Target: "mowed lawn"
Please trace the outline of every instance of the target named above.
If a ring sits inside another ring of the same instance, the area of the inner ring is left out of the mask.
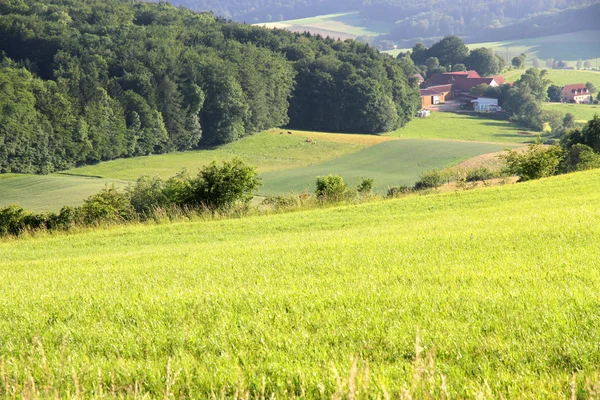
[[[107,185],[114,185],[118,187],[124,187],[126,183],[121,181],[94,178],[63,175],[59,174],[43,175],[15,174],[1,174],[0,179],[0,208],[13,204],[17,204],[29,210],[36,211],[55,211],[66,205],[71,206],[77,206],[83,204],[83,200],[92,194],[98,192]]]
[[[446,139],[470,141],[513,143],[523,143],[532,142],[536,139],[537,134],[508,121],[502,120],[494,120],[462,113],[432,112],[428,118],[416,118],[404,127],[389,134],[394,137],[420,139]]]
[[[362,150],[356,153],[326,162],[307,167],[261,174],[264,186],[258,190],[260,195],[274,195],[293,192],[295,193],[314,192],[316,177],[332,174],[341,175],[346,182],[354,186],[363,178],[372,178],[375,182],[375,190],[384,194],[389,186],[402,185],[413,185],[422,173],[437,168],[443,168],[456,165],[465,160],[479,155],[503,150],[506,146],[496,144],[435,140],[420,140],[408,139],[389,141]]]
[[[543,105],[544,110],[556,111],[565,114],[570,113],[574,115],[576,120],[582,122],[591,120],[596,114],[600,115],[600,105],[578,104],[547,103]]]
[[[434,385],[432,398],[442,398],[446,390],[451,398],[570,398],[573,372],[576,398],[589,398],[586,388],[598,383],[600,364],[600,268],[600,171],[592,171],[521,184],[443,195],[413,196],[391,201],[232,220],[121,227],[76,234],[60,234],[0,242],[0,397],[180,397],[195,398],[230,397],[323,398],[399,397],[403,389],[416,392]]]

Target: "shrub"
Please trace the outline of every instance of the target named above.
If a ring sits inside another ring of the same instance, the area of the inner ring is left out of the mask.
[[[178,174],[168,179],[165,183],[163,193],[165,194],[168,203],[180,206],[188,205],[194,203],[194,195],[192,187],[192,179],[187,169],[182,169]]]
[[[235,158],[233,160],[224,162],[219,166],[214,162],[204,168],[199,172],[198,176],[191,181],[191,188],[192,198],[190,199],[192,204],[202,205],[211,209],[222,209],[231,207],[237,202],[248,203],[254,197],[253,193],[261,184],[257,173],[255,167],[247,165],[241,159]],[[185,193],[182,193],[182,197],[185,198]]]
[[[432,189],[436,189],[443,184],[445,178],[441,171],[437,168],[433,170],[422,174],[421,173],[420,180],[416,182],[414,186],[415,190]]]
[[[583,144],[576,144],[569,149],[566,154],[559,167],[560,171],[566,173],[591,169],[600,168],[600,155],[594,152],[592,148]]]
[[[506,164],[505,171],[510,174],[519,176],[519,181],[524,181],[542,178],[554,175],[557,171],[559,164],[563,157],[563,150],[558,146],[550,146],[546,147],[539,143],[536,143],[529,146],[528,152],[520,152],[513,150],[509,150],[508,153],[500,156]]]
[[[413,188],[408,186],[394,186],[388,188],[387,197],[397,197],[409,194],[413,191]]]
[[[58,214],[51,214],[49,218],[48,225],[48,229],[60,229],[67,230],[71,228],[75,224],[77,217],[78,213],[78,209],[68,206],[63,206]]]
[[[466,170],[465,181],[468,182],[473,182],[482,181],[490,179],[494,177],[494,173],[485,167],[480,167],[478,168],[474,168]]]
[[[349,197],[350,193],[350,189],[344,182],[343,178],[338,175],[331,175],[323,177],[320,176],[316,178],[316,189],[315,193],[318,198],[323,200],[327,200],[338,201],[343,199]]]
[[[363,178],[361,182],[357,185],[356,191],[361,195],[365,196],[371,194],[372,190],[374,186],[374,179],[370,178]]]
[[[82,219],[87,224],[95,224],[103,222],[119,222],[132,219],[135,214],[127,196],[119,191],[113,186],[107,186],[98,193],[91,196],[84,201],[84,205],[81,208]]]
[[[24,223],[24,219],[26,212],[22,207],[15,205],[10,205],[0,210],[0,236],[13,235],[19,235],[23,231],[25,227]]]
[[[166,207],[170,201],[165,193],[165,183],[158,177],[141,176],[136,182],[129,185],[126,190],[130,203],[137,213],[148,215],[158,208]]]

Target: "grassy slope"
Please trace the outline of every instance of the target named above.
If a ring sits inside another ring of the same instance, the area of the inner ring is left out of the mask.
[[[314,192],[315,177],[331,174],[338,174],[344,177],[345,182],[355,185],[361,177],[374,179],[376,191],[383,192],[390,186],[399,185],[412,185],[418,180],[421,173],[436,168],[443,168],[455,165],[467,159],[484,154],[502,150],[504,146],[495,144],[470,143],[454,141],[422,140],[396,140],[376,145],[347,156],[309,167],[274,172],[263,174],[264,186],[260,189],[259,194],[264,195],[273,195],[288,192]]]
[[[421,345],[436,352],[436,382],[445,374],[452,398],[474,398],[478,389],[488,384],[491,392],[507,398],[569,398],[571,371],[576,370],[581,399],[584,382],[599,367],[600,273],[596,263],[600,256],[600,171],[595,171],[522,184],[445,195],[417,196],[386,202],[236,220],[118,228],[75,235],[62,235],[0,243],[0,380],[21,393],[32,375],[39,391],[58,387],[62,398],[75,392],[74,378],[86,397],[98,396],[100,380],[107,395],[111,386],[133,397],[135,388],[158,397],[167,392],[201,399],[225,389],[231,396],[238,385],[260,395],[263,378],[267,394],[277,391],[278,399],[305,389],[308,397],[320,397],[320,383],[329,398],[336,385],[332,364],[346,378],[352,357],[359,357],[359,386],[362,390],[365,362],[369,362],[370,392],[381,392],[382,385],[394,396],[411,380],[416,331],[420,330]]]
[[[483,47],[492,48],[501,55],[506,56],[508,46],[508,53],[509,59],[522,53],[526,53],[529,63],[535,58],[543,60],[551,58],[570,62],[574,64],[578,59],[587,60],[594,60],[594,68],[595,66],[595,59],[600,57],[600,30],[594,30],[590,31],[584,31],[534,38],[497,42],[477,43],[468,45],[470,49]]]
[[[566,61],[575,66],[576,61],[579,59],[592,61],[595,68],[596,64],[596,58],[600,58],[600,31],[582,31],[572,33],[525,39],[497,42],[474,43],[466,45],[471,49],[483,47],[491,48],[503,57],[507,57],[507,46],[509,60],[522,53],[527,53],[529,65],[535,57],[544,61],[550,58]],[[410,51],[410,49],[398,49],[384,52],[395,56],[400,52]]]
[[[390,134],[391,136],[404,138],[427,139],[446,139],[491,142],[519,143],[530,142],[535,139],[535,135],[525,134],[527,128],[521,128],[507,121],[487,119],[464,114],[460,114],[440,112],[434,112],[427,118],[416,118],[404,127]]]
[[[284,28],[291,29],[295,31],[309,31],[317,33],[327,32],[338,33],[354,36],[375,36],[388,33],[392,29],[392,25],[369,20],[360,17],[359,12],[342,13],[323,15],[314,17],[269,23],[261,23],[256,25],[265,26],[275,28]]]
[[[572,113],[578,121],[588,121],[592,119],[595,114],[600,114],[600,105],[574,104],[548,103],[544,104],[544,109],[548,110],[561,112],[563,114]]]
[[[353,181],[357,176],[376,177],[378,186],[382,189],[393,183],[413,183],[423,169],[445,166],[452,161],[458,162],[471,155],[479,155],[483,151],[495,151],[496,147],[465,145],[453,143],[444,150],[442,143],[432,143],[440,160],[432,160],[422,146],[430,146],[431,141],[378,148],[386,150],[380,154],[376,151],[367,152],[357,158],[343,158],[371,146],[400,138],[453,139],[473,141],[519,143],[533,140],[532,136],[518,134],[519,128],[504,121],[497,121],[447,113],[437,113],[426,119],[413,120],[407,127],[385,136],[338,134],[293,131],[292,135],[279,135],[279,131],[264,132],[216,149],[195,151],[116,160],[70,170],[70,174],[86,176],[101,176],[105,179],[84,179],[61,175],[38,176],[19,175],[17,180],[0,180],[0,206],[16,202],[32,210],[56,210],[65,205],[77,205],[104,186],[107,179],[131,181],[142,175],[157,175],[165,178],[173,175],[185,167],[193,173],[213,160],[220,161],[237,156],[256,166],[266,179],[265,194],[284,193],[290,190],[302,191],[308,186],[312,186],[317,175],[338,171]],[[415,155],[424,155],[424,160],[415,159],[409,144],[415,145]],[[316,144],[304,142],[308,138],[315,140]],[[301,176],[299,181],[286,181]],[[349,161],[358,162],[357,166],[350,165]],[[339,162],[325,163],[338,158]],[[308,166],[305,171],[297,170]]]
[[[291,135],[287,134],[281,135],[268,132],[263,132],[243,139],[239,141],[210,150],[201,150],[116,160],[75,169],[67,171],[72,174],[101,176],[117,179],[134,180],[143,175],[156,175],[166,178],[172,176],[183,168],[188,168],[191,172],[195,172],[205,165],[213,161],[221,161],[230,159],[236,156],[257,167],[259,172],[264,172],[289,168],[295,168],[313,164],[355,152],[370,144],[358,140],[338,141],[328,141],[320,143],[317,148],[304,140],[311,135],[296,131]]]
[[[600,88],[600,72],[581,70],[558,70],[548,69],[548,77],[555,85],[562,86],[569,84],[592,82],[598,88]],[[509,82],[513,82],[519,79],[524,71],[520,70],[512,71],[504,75],[506,80]]]
[[[78,177],[55,174],[51,175],[34,175],[6,174],[0,176],[0,208],[12,204],[18,204],[27,209],[35,211],[44,211],[57,210],[66,205],[74,206],[81,205],[86,197],[101,190],[107,184],[114,184],[118,186],[124,186],[123,182],[113,180],[83,177]]]

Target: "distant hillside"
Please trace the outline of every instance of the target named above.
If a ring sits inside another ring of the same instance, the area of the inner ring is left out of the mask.
[[[540,0],[534,1],[472,0],[296,0],[174,0],[172,3],[200,11],[212,10],[216,15],[247,23],[275,23],[330,14],[346,13],[352,11],[360,14],[358,20],[369,21],[366,25],[376,23],[390,24],[385,39],[411,45],[417,40],[423,41],[432,40],[449,35],[458,35],[480,41],[502,40],[537,36],[576,31],[584,29],[596,29],[598,12],[596,8],[580,13],[581,7],[597,4],[595,0]],[[570,14],[561,14],[561,11],[568,9]],[[334,32],[343,32],[333,28]],[[574,17],[577,22],[572,24]]]
[[[196,13],[164,3],[157,4],[110,0],[24,0],[17,2],[0,2],[0,111],[0,162],[0,172],[46,173],[117,158],[173,152],[228,143],[268,128],[286,126],[302,129],[373,134],[395,130],[411,119],[420,104],[417,88],[398,61],[362,43],[348,43],[228,22],[209,13]]]

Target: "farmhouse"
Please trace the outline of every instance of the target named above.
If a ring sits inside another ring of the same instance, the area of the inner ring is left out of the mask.
[[[482,78],[475,70],[461,72],[439,73],[435,74],[422,85],[427,89],[432,89],[441,92],[445,92],[445,100],[457,100],[461,97],[467,96],[471,89],[479,85],[484,84],[494,87],[505,84],[506,82],[502,76],[495,76],[486,78]]]
[[[562,102],[569,103],[590,103],[592,99],[591,94],[585,84],[580,83],[578,84],[572,84],[564,86],[561,90],[561,98]]]

